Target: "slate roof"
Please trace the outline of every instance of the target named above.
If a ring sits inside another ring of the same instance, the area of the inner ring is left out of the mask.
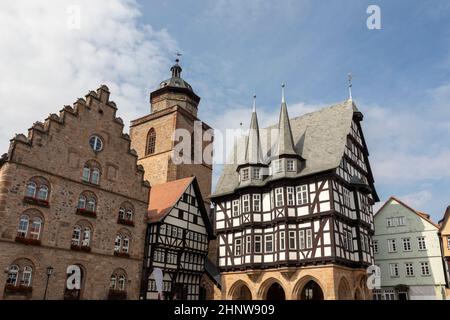
[[[305,160],[305,167],[297,174],[293,177],[300,177],[334,169],[338,167],[344,154],[347,136],[350,132],[354,112],[359,112],[353,101],[347,100],[347,101],[310,113],[290,119],[290,127],[291,127],[295,151],[299,155]],[[245,160],[241,155],[245,149],[247,138],[245,135],[235,145],[229,160],[229,164],[225,164],[215,190],[211,197],[212,198],[233,193],[239,184],[238,174],[236,171],[237,166]],[[272,130],[277,130],[278,124],[262,129],[260,133],[263,153],[266,163],[270,157],[271,150],[275,149],[276,141],[271,142],[270,137],[274,135],[269,132]],[[269,177],[260,183],[262,186],[273,179]]]

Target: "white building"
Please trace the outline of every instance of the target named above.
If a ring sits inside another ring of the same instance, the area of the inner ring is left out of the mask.
[[[445,278],[442,261],[438,233],[439,226],[431,221],[429,215],[417,211],[392,196],[375,215],[374,220],[375,225],[374,248],[375,264],[381,268],[381,289],[373,290],[375,300],[437,300],[445,299]]]

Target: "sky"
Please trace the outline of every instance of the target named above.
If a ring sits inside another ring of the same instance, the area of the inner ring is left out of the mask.
[[[363,126],[377,191],[383,203],[392,194],[418,210],[429,213],[435,221],[439,221],[450,202],[450,2],[446,0],[346,0],[303,1],[285,0],[272,1],[252,0],[241,1],[221,0],[211,1],[59,0],[37,1],[17,0],[3,3],[0,13],[0,113],[2,123],[0,130],[0,153],[7,152],[9,141],[16,133],[24,133],[36,121],[41,121],[104,83],[111,89],[111,99],[118,104],[118,114],[126,123],[149,112],[148,96],[158,83],[170,76],[169,69],[177,52],[181,53],[182,76],[202,99],[199,108],[199,117],[216,129],[247,127],[250,119],[253,93],[257,95],[257,107],[261,127],[276,122],[280,108],[281,83],[286,82],[286,95],[290,116],[294,117],[347,99],[347,73],[353,73],[353,99],[364,115]],[[377,5],[380,10],[381,29],[368,29],[368,5]],[[221,165],[216,165],[214,172],[214,184],[220,173]]]

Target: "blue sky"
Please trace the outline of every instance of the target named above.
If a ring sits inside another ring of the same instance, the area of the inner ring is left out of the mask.
[[[278,113],[281,82],[286,81],[288,104],[303,103],[314,107],[347,99],[346,76],[349,71],[354,74],[354,98],[366,117],[363,123],[378,191],[383,201],[390,195],[396,195],[439,220],[450,201],[450,28],[450,3],[446,1],[352,1],[141,1],[142,11],[141,21],[158,29],[164,28],[175,38],[183,56],[184,75],[202,98],[200,115],[205,122],[221,122],[216,114],[228,109],[250,108],[251,95],[256,91],[259,107],[270,115]],[[369,30],[366,25],[367,16],[366,9],[372,3],[381,8],[381,30]],[[240,118],[234,118],[236,123],[226,124],[236,127],[239,121],[248,122],[249,112]]]
[[[450,2],[446,0],[345,0],[298,1],[226,0],[205,1],[77,0],[58,0],[36,1],[18,0],[3,3],[0,13],[0,70],[3,79],[0,83],[0,110],[2,118],[0,129],[0,150],[7,152],[9,139],[17,133],[25,133],[33,122],[44,119],[102,84],[109,85],[112,99],[118,104],[118,114],[126,123],[149,112],[148,95],[160,81],[167,78],[176,51],[182,52],[183,76],[201,97],[200,118],[217,129],[247,127],[250,119],[252,95],[256,93],[261,126],[276,122],[280,103],[280,83],[285,82],[289,112],[292,117],[347,99],[347,73],[354,73],[353,97],[365,117],[363,125],[378,193],[383,201],[394,194],[415,208],[430,213],[435,221],[439,220],[450,203]],[[381,30],[369,30],[366,25],[367,7],[373,3],[381,8]],[[213,176],[216,182],[221,167],[217,166]]]

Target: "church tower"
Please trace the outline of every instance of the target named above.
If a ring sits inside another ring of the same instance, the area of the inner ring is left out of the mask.
[[[158,88],[150,94],[151,113],[131,122],[130,133],[133,149],[138,153],[138,163],[144,167],[145,173],[145,179],[149,181],[152,186],[196,175],[202,195],[208,210],[210,203],[209,197],[211,192],[212,168],[212,163],[202,158],[205,153],[212,153],[212,146],[213,132],[212,128],[197,118],[198,108],[200,97],[195,93],[190,84],[181,77],[182,69],[177,58],[171,69],[171,77],[161,82]],[[178,143],[188,144],[186,148],[179,152],[181,148],[177,148]]]

